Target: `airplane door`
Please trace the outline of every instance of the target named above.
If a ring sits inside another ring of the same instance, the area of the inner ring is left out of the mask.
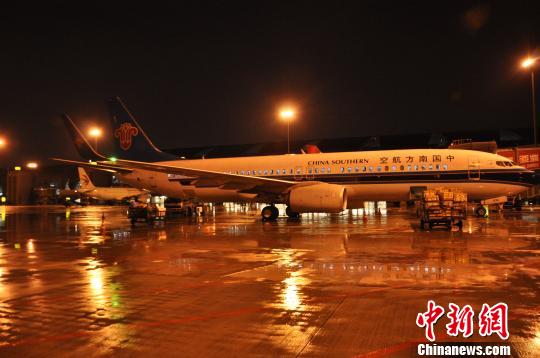
[[[468,160],[468,176],[469,180],[480,180],[480,163],[478,157],[469,157]]]

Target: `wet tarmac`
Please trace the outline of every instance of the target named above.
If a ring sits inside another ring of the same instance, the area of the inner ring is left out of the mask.
[[[415,324],[417,314],[426,310],[427,301],[431,299],[443,307],[452,302],[462,305],[470,304],[478,313],[483,303],[506,302],[509,306],[510,341],[514,356],[537,356],[540,349],[540,209],[492,215],[489,219],[468,218],[462,231],[420,230],[413,212],[402,209],[391,209],[384,215],[305,215],[299,222],[281,218],[275,223],[261,223],[257,212],[241,212],[223,208],[205,218],[179,218],[149,226],[143,223],[131,228],[123,207],[98,207],[67,209],[60,207],[2,207],[0,213],[0,356],[28,357],[49,355],[62,356],[232,356],[412,356],[418,341],[425,341],[424,331]],[[439,341],[500,341],[497,337],[483,338],[476,333],[467,340],[447,337],[443,324],[437,324],[436,333]]]

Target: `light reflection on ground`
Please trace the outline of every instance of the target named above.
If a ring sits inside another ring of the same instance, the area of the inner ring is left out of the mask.
[[[123,208],[5,208],[0,213],[0,354],[7,356],[39,355],[44,352],[57,355],[158,355],[181,351],[186,355],[221,355],[233,352],[239,355],[327,355],[350,356],[378,351],[420,338],[422,333],[414,324],[415,316],[430,298],[444,305],[449,299],[478,308],[484,302],[504,301],[510,305],[511,341],[515,351],[524,356],[538,351],[540,343],[539,291],[540,263],[540,230],[537,224],[540,211],[513,212],[492,216],[489,220],[471,219],[466,222],[463,232],[438,230],[420,231],[414,213],[401,209],[351,211],[342,215],[305,215],[300,221],[281,218],[275,223],[261,223],[256,212],[244,205],[224,208],[214,207],[213,214],[202,218],[178,218],[153,226],[142,223],[131,228]]]

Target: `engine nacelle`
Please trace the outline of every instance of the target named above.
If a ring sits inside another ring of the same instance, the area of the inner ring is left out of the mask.
[[[340,185],[332,184],[326,184],[323,183],[298,187],[291,190],[289,196],[289,204],[292,210],[292,211],[300,213],[306,212],[329,213],[337,213],[343,211],[347,206],[347,195],[346,188]]]

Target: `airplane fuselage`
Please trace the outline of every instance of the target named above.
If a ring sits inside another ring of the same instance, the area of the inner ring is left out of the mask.
[[[90,197],[100,200],[109,201],[118,201],[138,196],[144,193],[142,190],[134,188],[112,187],[96,187],[92,189],[80,189],[79,192]]]
[[[413,149],[407,150],[326,153],[243,157],[229,158],[167,161],[160,164],[228,173],[247,176],[255,176],[297,181],[318,181],[346,186],[348,197],[348,208],[362,207],[364,201],[381,200],[394,201],[409,200],[411,188],[420,187],[431,188],[445,186],[460,189],[466,192],[471,200],[477,200],[514,195],[525,190],[532,185],[534,173],[511,162],[506,158],[495,154],[476,151],[453,149]],[[132,173],[119,175],[123,181],[133,186],[176,198],[198,200],[205,202],[223,202],[228,201],[243,202],[258,201],[257,195],[242,193],[237,190],[222,188],[221,184],[209,180],[203,181],[184,176],[174,175],[136,169]]]

